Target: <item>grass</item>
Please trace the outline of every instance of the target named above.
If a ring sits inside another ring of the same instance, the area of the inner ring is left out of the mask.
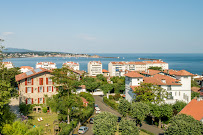
[[[28,115],[29,119],[30,117],[32,122],[35,126],[39,127],[43,127],[44,131],[47,131],[45,130],[49,129],[52,131],[50,132],[51,131],[47,132],[50,134],[54,134],[54,126],[53,122],[56,120],[58,120],[58,115],[55,113],[50,114],[44,113],[32,113]],[[38,122],[38,118],[39,118],[42,117],[43,119],[43,121]],[[44,126],[48,123],[50,126],[48,127]]]
[[[141,130],[139,135],[150,135],[146,133],[142,131]]]

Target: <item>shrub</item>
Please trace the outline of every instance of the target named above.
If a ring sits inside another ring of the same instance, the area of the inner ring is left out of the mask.
[[[113,109],[118,110],[118,103],[115,103],[115,101],[107,99],[107,97],[103,97],[103,99],[104,103],[105,103],[113,108]]]
[[[113,99],[116,101],[118,101],[121,96],[120,94],[115,94],[115,96],[113,96]]]
[[[47,113],[47,107],[43,107],[42,109],[43,113]]]
[[[24,114],[22,115],[27,115],[32,112],[32,110],[34,106],[35,105],[28,104],[26,105],[25,103],[21,103],[19,106],[20,112]]]
[[[93,97],[90,93],[81,92],[79,95],[87,100],[88,102],[93,103],[95,101]]]

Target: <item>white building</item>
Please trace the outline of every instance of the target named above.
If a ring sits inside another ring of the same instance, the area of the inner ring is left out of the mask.
[[[74,69],[75,70],[79,70],[79,63],[77,63],[69,61],[70,62],[63,63],[63,67],[66,67],[67,66]]]
[[[32,70],[33,70],[33,68],[29,66],[21,66],[20,68],[20,72],[24,73],[29,71]]]
[[[111,77],[112,76],[121,76],[125,75],[123,74],[126,70],[129,71],[136,71],[141,72],[146,70],[151,67],[161,67],[163,70],[168,69],[168,63],[166,63],[160,60],[156,60],[158,61],[151,61],[135,62],[110,62],[108,65],[108,69]]]
[[[158,72],[152,75],[149,75],[153,73],[152,72],[147,75],[149,77],[146,77],[146,74],[142,75],[140,73],[133,71],[126,74],[125,75],[125,90],[126,100],[129,100],[127,101],[132,102],[136,97],[135,91],[135,87],[139,87],[142,82],[147,83],[151,83],[159,86],[166,90],[168,93],[168,97],[165,99],[164,99],[166,103],[173,103],[177,100],[183,101],[187,103],[189,103],[191,100],[191,76],[193,76],[194,75],[184,70],[179,70],[181,71],[169,72],[166,71],[162,72]]]
[[[49,70],[52,69],[56,69],[57,68],[55,63],[51,62],[40,62],[36,64],[36,68],[41,68],[39,67],[44,68]]]
[[[2,64],[4,67],[5,68],[9,69],[14,68],[13,63],[11,62],[2,62]]]
[[[99,74],[102,74],[102,63],[99,61],[90,61],[88,64],[88,75],[91,76],[95,76]]]

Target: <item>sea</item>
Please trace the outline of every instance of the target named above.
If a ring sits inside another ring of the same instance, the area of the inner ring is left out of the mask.
[[[67,61],[71,61],[78,62],[80,65],[80,70],[84,70],[87,71],[87,65],[89,61],[101,61],[103,66],[103,69],[107,69],[108,71],[108,63],[114,61],[143,61],[138,59],[139,58],[159,59],[161,59],[169,64],[169,69],[180,70],[184,69],[194,74],[197,74],[202,75],[203,73],[203,53],[194,53],[196,54],[188,53],[172,53],[168,54],[154,53],[134,53],[136,54],[128,53],[103,53],[99,53],[95,55],[97,55],[105,57],[118,57],[116,58],[86,58],[78,57],[80,58],[70,57],[43,57],[23,58],[13,58],[3,60],[5,61],[10,61],[17,67],[26,66],[30,66],[35,68],[36,63],[39,62],[48,61],[56,63],[57,68],[61,68],[63,63]],[[91,54],[89,55],[93,55],[95,54]]]

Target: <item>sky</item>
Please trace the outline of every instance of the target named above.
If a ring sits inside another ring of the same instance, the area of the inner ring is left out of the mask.
[[[2,44],[7,47],[28,49],[42,51],[58,51],[74,53],[203,53],[203,0],[14,0],[0,0],[0,38],[5,40]]]

